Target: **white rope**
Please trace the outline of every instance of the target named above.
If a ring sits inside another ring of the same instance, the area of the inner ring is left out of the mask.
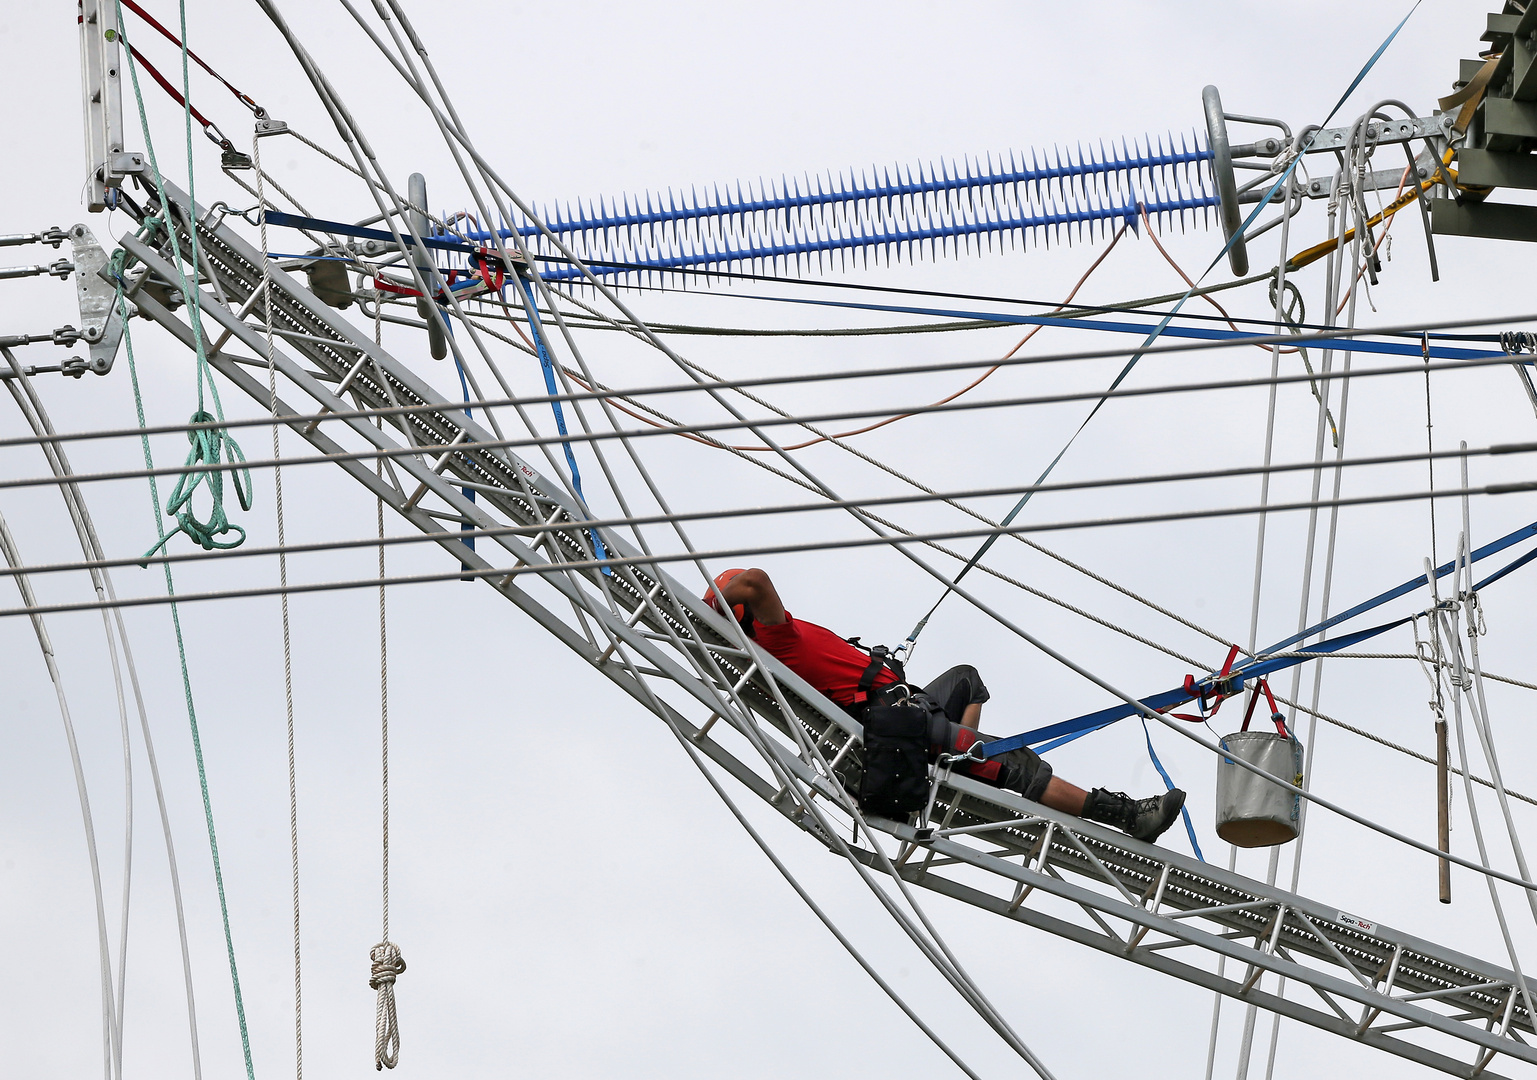
[[[283,639],[292,892],[295,1025],[295,1075],[297,1080],[303,1077],[301,926],[295,736],[291,654],[291,637],[286,556],[285,527],[280,465],[275,464],[273,470],[276,526],[279,551],[280,600]],[[279,418],[275,374],[273,292],[267,235],[266,206],[260,158],[260,133],[253,135],[253,162],[256,174],[262,256],[262,287],[264,303],[265,349],[271,413],[275,422]],[[272,424],[272,454],[275,463],[280,459],[279,423]]]
[[[378,991],[376,1019],[375,1070],[392,1069],[397,1065],[400,1045],[394,990],[395,978],[406,970],[406,964],[397,945],[387,940],[373,947],[370,953],[372,965],[369,985]]]
[[[384,541],[384,503],[381,497],[376,502],[376,526],[379,540],[378,555],[379,588],[378,595],[380,670],[382,849],[382,941],[370,950],[371,970],[369,986],[377,991],[375,1054],[376,1071],[395,1067],[398,1062],[400,1043],[394,988],[396,977],[407,969],[398,946],[390,941],[389,924],[390,845],[388,671],[386,604],[386,558]],[[381,321],[376,293],[374,325],[374,343],[382,347]],[[381,458],[376,465],[377,475],[383,480],[384,463]],[[382,416],[377,422],[382,431]]]

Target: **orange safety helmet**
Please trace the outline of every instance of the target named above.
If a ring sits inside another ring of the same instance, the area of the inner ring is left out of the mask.
[[[717,575],[714,579],[714,586],[723,593],[728,584],[737,576],[745,572],[747,568],[731,568]],[[732,617],[746,628],[750,628],[751,618],[743,604],[733,604],[732,609]],[[718,604],[714,590],[707,590],[703,598],[712,608],[719,610]]]

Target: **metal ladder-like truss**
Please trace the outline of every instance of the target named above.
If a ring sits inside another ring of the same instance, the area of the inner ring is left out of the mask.
[[[318,451],[335,456],[380,449],[398,453],[381,479],[369,458],[338,456],[337,465],[474,572],[534,619],[641,704],[671,725],[736,780],[824,844],[833,845],[794,792],[768,769],[766,753],[834,808],[836,782],[796,742],[796,728],[842,771],[856,763],[859,725],[770,657],[735,647],[728,623],[656,567],[638,563],[599,574],[577,504],[543,474],[495,443],[494,437],[288,276],[272,269],[280,416]],[[906,823],[872,821],[898,843],[895,865],[908,881],[1000,915],[1454,1075],[1481,1076],[1498,1055],[1537,1065],[1532,1024],[1509,970],[1040,806],[962,776],[942,782],[926,838]],[[201,310],[228,338],[208,359],[225,377],[267,409],[261,255],[228,228],[198,212]],[[127,234],[130,297],[139,310],[192,348],[191,328],[141,285],[177,282],[164,222],[144,241]],[[190,250],[188,199],[166,184],[182,253]],[[1280,997],[1260,987],[1265,972],[1297,983],[1300,1000]],[[636,558],[634,547],[607,530],[602,537],[610,558]],[[349,411],[400,408],[383,429]],[[474,551],[455,536],[464,524],[486,531]],[[863,833],[854,853],[874,869],[882,866]],[[790,712],[781,709],[768,679],[776,681]],[[318,424],[306,414],[343,413]]]

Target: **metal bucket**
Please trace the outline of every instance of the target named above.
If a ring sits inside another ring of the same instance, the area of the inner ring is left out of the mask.
[[[1217,779],[1217,814],[1216,831],[1220,838],[1236,846],[1247,848],[1279,845],[1295,839],[1299,832],[1300,797],[1272,782],[1250,772],[1231,760],[1237,758],[1300,786],[1303,767],[1303,747],[1299,740],[1276,732],[1258,731],[1241,731],[1229,735],[1221,741],[1227,755],[1219,759]]]

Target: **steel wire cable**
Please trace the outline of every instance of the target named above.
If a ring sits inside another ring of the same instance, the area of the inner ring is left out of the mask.
[[[1295,470],[1311,466],[1290,464],[1240,467],[1167,474],[1146,474],[1073,481],[1060,481],[984,489],[963,494],[977,496],[1045,492],[1208,479],[1222,479]],[[471,449],[488,450],[542,446],[568,441],[596,442],[640,436],[685,434],[740,427],[744,424],[721,422],[701,425],[673,424],[646,430],[636,429],[482,441],[466,445]],[[283,459],[283,464],[304,465],[420,456],[424,450],[441,453],[443,445],[383,448]],[[69,482],[99,482],[138,478],[148,475],[182,475],[186,468],[165,466],[152,470],[131,469],[79,474]],[[278,459],[199,463],[195,469],[201,473],[254,470],[277,467]],[[275,423],[290,424],[368,417],[394,409],[351,413],[290,414]],[[1427,461],[1427,453],[1410,455],[1380,455],[1344,463],[1350,466]],[[1471,452],[1483,455],[1504,455],[1537,451],[1537,443],[1497,444]],[[44,486],[60,482],[56,476],[37,476],[0,479],[0,488]],[[218,430],[239,422],[217,422],[161,428],[167,432]],[[815,420],[791,415],[756,423],[761,426],[808,425]],[[76,436],[21,437],[11,441],[21,444],[70,441]],[[985,402],[967,407],[1015,407],[1015,402]],[[1430,461],[1456,455],[1452,451],[1431,452]],[[79,438],[120,437],[115,431],[109,435],[84,432]],[[858,505],[858,500],[832,500],[827,506]],[[275,424],[269,416],[246,426],[267,426]],[[833,420],[869,413],[834,413]],[[1354,377],[1385,373],[1356,371]],[[618,391],[596,396],[619,397]],[[709,445],[728,449],[714,439]],[[934,491],[920,487],[927,495],[935,496]],[[1296,376],[1294,381],[1306,381],[1307,376]]]
[[[984,368],[1000,362],[995,357],[954,362],[928,363],[869,369],[851,369],[735,379],[716,378],[705,381],[592,391],[510,396],[502,398],[471,397],[467,405],[484,408],[607,399],[614,396],[671,395],[762,386],[816,383]],[[191,423],[124,429],[99,429],[48,436],[19,436],[0,438],[0,448],[30,444],[42,438],[58,441],[191,432],[219,425]],[[1258,344],[1290,343],[1309,344],[1339,339],[1345,335],[1295,335],[1288,333],[1235,341],[1210,341],[1173,343],[1150,350],[1147,355],[1204,351]],[[299,421],[400,416],[443,408],[443,402],[414,405],[295,415]],[[1185,384],[1115,392],[1108,396],[1145,396],[1151,392],[1184,392],[1266,386],[1270,381],[1261,378]],[[1003,363],[1010,366],[1121,358],[1135,350],[1092,350],[1027,357],[1013,357]],[[1429,365],[1432,372],[1479,369],[1486,366],[1528,362],[1509,354],[1491,354],[1485,358],[1450,361]],[[1021,399],[1000,404],[1049,404],[1098,398],[1103,392],[1087,391],[1076,395],[1055,395]],[[1500,325],[1537,320],[1537,315],[1455,320],[1432,326]],[[1357,377],[1368,375],[1423,374],[1424,363],[1353,373]],[[223,420],[224,427],[260,426],[275,422],[269,417]],[[1281,376],[1281,384],[1304,381],[1315,376]],[[1357,331],[1353,336],[1390,333],[1393,328]],[[872,415],[865,412],[832,414],[833,419]]]
[[[386,538],[385,544],[410,544],[455,539],[493,538],[507,536],[538,536],[575,529],[608,528],[847,509],[1015,493],[1018,489],[1007,488],[922,495],[885,496],[846,500],[656,514],[491,527],[471,525],[451,532],[408,534]],[[34,574],[195,562],[210,562],[293,553],[314,553],[380,544],[377,538],[331,539],[300,544],[236,548],[216,553],[194,552],[104,558],[34,565],[25,571]],[[1021,525],[1001,525],[929,534],[907,533],[893,542],[922,542],[931,538],[959,538],[1197,519],[1219,516],[1238,516],[1265,512],[1264,505],[1210,508],[1107,518],[1091,518]],[[1461,494],[1501,495],[1533,490],[1537,482],[1514,484],[1496,484],[1446,491],[1399,492],[1324,500],[1306,500],[1279,505],[1277,510],[1294,511],[1334,505],[1348,506],[1455,497]],[[783,547],[747,546],[728,549],[737,556],[787,550]],[[822,542],[833,548],[847,543],[837,538],[794,546],[788,550],[816,550]],[[628,560],[596,560],[595,565],[628,565],[646,560],[647,554]],[[1187,625],[1222,645],[1232,644],[1226,638]],[[156,476],[161,470],[149,470],[128,476]],[[458,515],[438,513],[438,517],[458,521]],[[0,578],[19,572],[0,568]],[[1147,483],[1169,479],[1153,477]],[[1100,485],[1096,482],[1071,487]]]
[[[1047,531],[1201,519],[1258,513],[1258,507],[1225,507],[1199,511],[1133,516],[1120,518],[1016,525],[995,529],[974,529],[929,533],[883,534],[795,543],[733,547],[694,552],[655,553],[624,557],[591,558],[548,565],[525,565],[437,574],[398,575],[389,579],[390,584],[420,584],[474,576],[515,579],[519,576],[574,573],[578,571],[708,560],[740,559],[746,557],[870,547],[889,547],[899,550],[937,540],[974,538],[1016,532]],[[167,603],[183,603],[195,600],[278,595],[282,588],[259,587],[247,589],[128,598],[103,602],[62,602],[56,604],[0,609],[0,617]],[[1318,505],[1362,506],[1429,498],[1427,492],[1407,493],[1270,505],[1269,513],[1306,510]],[[296,593],[378,586],[377,578],[289,585],[288,592]],[[477,535],[511,536],[537,527],[515,526],[502,529],[451,531],[426,536],[435,541],[468,539]],[[1482,489],[1446,489],[1435,493],[1439,499],[1484,493]],[[377,537],[347,542],[347,546],[378,546]],[[568,523],[566,528],[580,531],[588,524],[583,520]],[[210,561],[225,559],[228,555],[192,556]],[[328,545],[319,544],[306,546],[316,551]],[[0,576],[16,576],[1,568]],[[120,561],[108,560],[105,565],[120,565]],[[276,548],[260,554],[278,554]]]
[[[287,766],[292,894],[292,953],[293,957],[295,1064],[296,1080],[303,1078],[303,1032],[300,869],[295,714],[284,506],[282,483],[279,414],[274,347],[274,325],[273,284],[270,263],[264,254],[261,265],[261,290],[263,298],[267,377],[272,420],[271,433],[275,518],[279,552],[280,607],[287,748]],[[266,202],[260,167],[260,133],[253,136],[253,160],[256,166],[263,252],[266,248]]]

